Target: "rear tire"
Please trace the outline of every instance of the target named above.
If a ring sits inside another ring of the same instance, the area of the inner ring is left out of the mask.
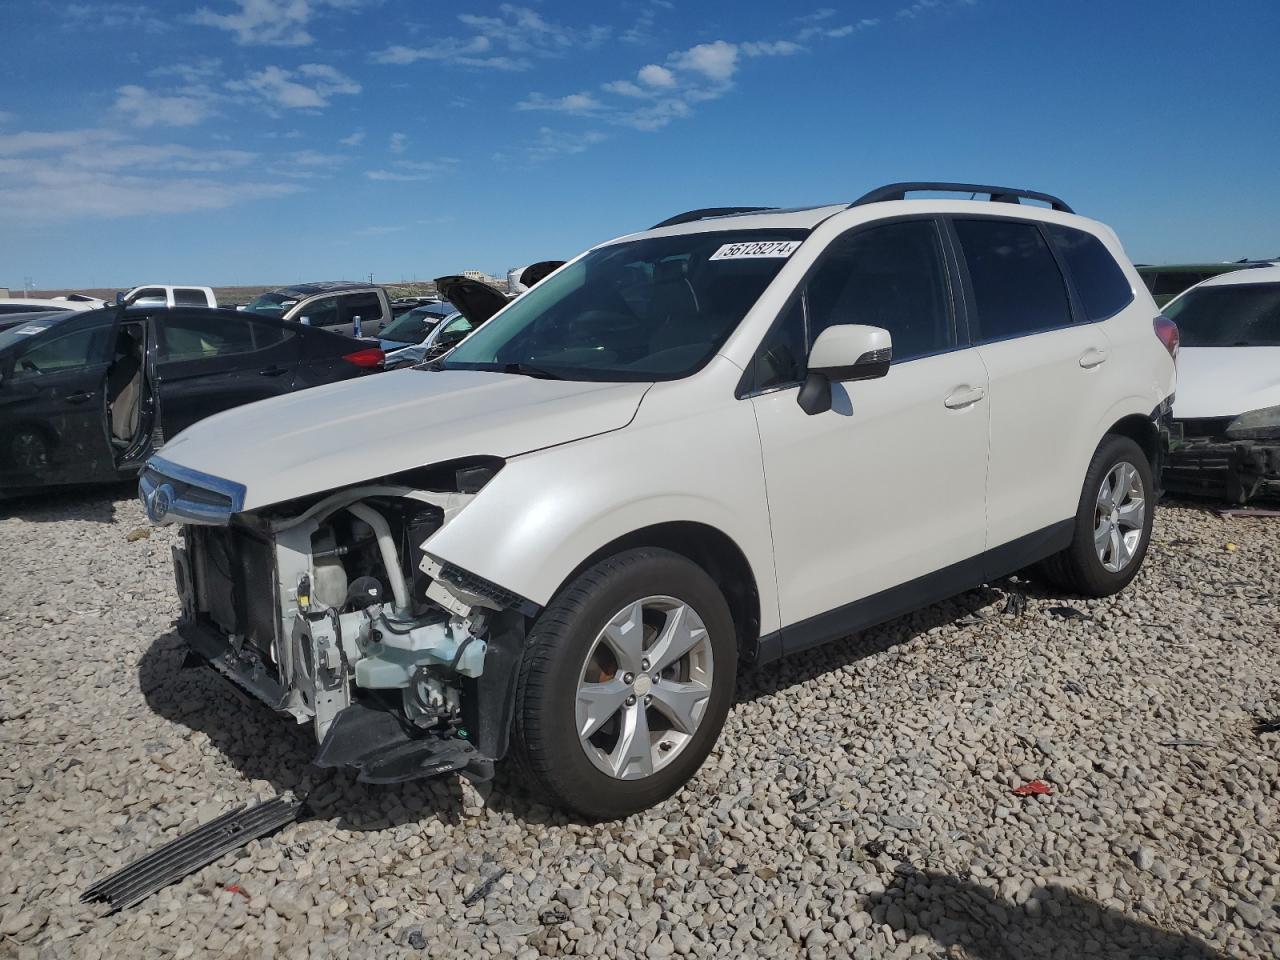
[[[529,637],[517,687],[512,756],[533,792],[550,805],[568,808],[593,819],[618,819],[651,807],[675,793],[695,774],[716,742],[734,694],[738,651],[734,622],[724,596],[705,570],[678,554],[655,548],[632,549],[597,563],[564,587],[540,615]]]
[[[1087,597],[1110,596],[1127,586],[1138,573],[1148,549],[1155,508],[1154,485],[1151,466],[1142,448],[1128,436],[1108,435],[1099,446],[1087,472],[1074,524],[1073,540],[1069,547],[1044,561],[1039,569],[1049,581],[1059,587]]]

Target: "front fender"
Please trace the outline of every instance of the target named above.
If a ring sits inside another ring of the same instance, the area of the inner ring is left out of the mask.
[[[713,526],[738,545],[752,570],[760,600],[762,633],[778,629],[777,595],[758,436],[750,406],[737,400],[683,418],[677,423],[638,420],[620,431],[512,458],[466,508],[424,545],[428,552],[544,606],[578,566],[600,548],[635,531],[658,524],[683,521]]]

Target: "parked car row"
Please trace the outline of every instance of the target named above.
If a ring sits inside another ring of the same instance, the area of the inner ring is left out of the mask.
[[[716,741],[734,694],[736,668],[825,642],[1014,571],[1032,569],[1065,589],[1100,597],[1128,586],[1147,552],[1174,397],[1177,327],[1160,313],[1112,231],[1049,195],[994,186],[891,184],[853,202],[801,209],[722,208],[692,211],[588,250],[510,303],[495,298],[478,324],[470,312],[486,292],[459,284],[453,301],[473,331],[435,361],[257,403],[202,421],[172,439],[143,469],[139,490],[151,520],[184,524],[174,566],[189,648],[242,689],[315,730],[318,765],[354,768],[366,782],[393,782],[461,770],[482,778],[509,757],[546,801],[595,817],[621,817],[663,800],[694,774]],[[915,191],[981,193],[998,202],[907,199]]]

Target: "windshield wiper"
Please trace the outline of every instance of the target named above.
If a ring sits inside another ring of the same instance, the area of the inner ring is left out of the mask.
[[[509,374],[517,374],[536,378],[552,380],[564,380],[563,376],[539,367],[520,362],[513,362],[502,365],[501,372]]]

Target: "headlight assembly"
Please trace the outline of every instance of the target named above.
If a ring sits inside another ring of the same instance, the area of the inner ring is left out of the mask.
[[[1234,419],[1226,429],[1226,435],[1233,439],[1280,439],[1280,406],[1273,406],[1244,413]]]

